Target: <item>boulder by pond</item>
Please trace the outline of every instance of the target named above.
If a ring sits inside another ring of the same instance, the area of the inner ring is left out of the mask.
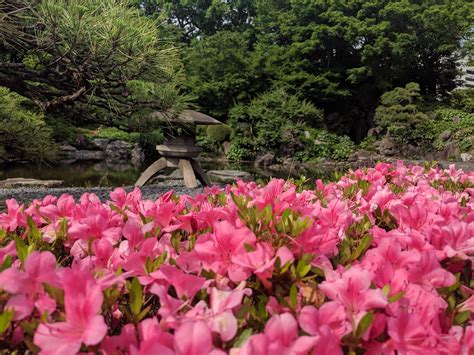
[[[248,173],[243,171],[233,170],[211,170],[206,173],[209,178],[212,182],[224,183],[228,182],[232,182],[238,179],[246,181],[252,180],[252,176]]]
[[[29,178],[8,178],[8,179],[0,181],[0,188],[8,188],[31,187],[38,187],[49,188],[58,187],[62,186],[63,182],[62,180],[41,180]]]

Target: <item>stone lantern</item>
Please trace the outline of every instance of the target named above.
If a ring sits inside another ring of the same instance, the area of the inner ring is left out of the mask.
[[[141,175],[134,186],[142,186],[154,175],[159,171],[168,167],[180,169],[183,175],[185,187],[192,188],[197,187],[196,176],[203,186],[209,186],[210,182],[204,171],[196,159],[202,151],[202,147],[196,146],[195,132],[196,125],[217,125],[223,123],[205,114],[191,110],[184,110],[177,118],[166,113],[157,112],[153,114],[157,119],[167,122],[173,126],[179,126],[184,127],[181,133],[175,136],[167,138],[162,145],[157,145],[156,149],[162,157],[149,166]]]

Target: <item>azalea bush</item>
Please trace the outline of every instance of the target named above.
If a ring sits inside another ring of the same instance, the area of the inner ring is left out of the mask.
[[[317,180],[315,190],[304,190],[301,186],[275,179],[264,186],[241,182],[223,189],[213,187],[193,197],[166,193],[155,201],[142,199],[139,188],[130,193],[118,188],[110,194],[110,201],[103,203],[94,194],[86,193],[77,202],[69,195],[49,196],[25,206],[14,200],[6,200],[7,210],[0,216],[0,348],[23,353],[28,350],[45,354],[72,354],[80,352],[108,354],[343,354],[471,354],[474,350],[474,287],[472,267],[474,252],[474,174],[452,168],[445,170],[428,167],[379,164],[373,168],[349,172],[338,181],[325,184]]]

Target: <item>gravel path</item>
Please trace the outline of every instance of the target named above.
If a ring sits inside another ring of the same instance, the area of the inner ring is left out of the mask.
[[[22,188],[0,189],[0,205],[4,205],[4,201],[10,198],[14,198],[19,201],[24,202],[31,202],[32,200],[42,198],[49,195],[59,196],[64,193],[72,195],[73,197],[77,199],[84,193],[88,192],[95,193],[102,201],[109,200],[109,193],[116,187],[70,187],[68,188]],[[191,189],[181,185],[160,184],[158,185],[145,186],[141,188],[143,197],[145,199],[154,199],[166,192],[172,189],[178,194],[183,194],[194,195],[203,191],[202,187]],[[134,186],[128,186],[124,189],[129,192],[133,190]]]

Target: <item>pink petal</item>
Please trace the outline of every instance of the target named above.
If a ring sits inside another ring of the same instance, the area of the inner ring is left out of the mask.
[[[62,323],[46,324],[40,324],[37,329],[34,336],[34,343],[42,349],[40,354],[49,355],[68,355],[75,354],[80,350],[81,344],[80,335],[75,334],[67,323],[61,322]]]
[[[212,348],[212,338],[210,330],[203,321],[189,321],[182,324],[175,332],[175,347],[181,355],[196,355],[207,354]]]
[[[6,309],[13,309],[15,313],[14,314],[13,320],[20,320],[25,318],[29,316],[32,312],[34,308],[34,302],[28,298],[24,295],[15,295],[10,298],[5,306]]]
[[[103,339],[107,333],[107,327],[102,316],[96,316],[88,322],[87,327],[84,331],[81,338],[83,343],[87,345],[95,345],[99,343]]]

